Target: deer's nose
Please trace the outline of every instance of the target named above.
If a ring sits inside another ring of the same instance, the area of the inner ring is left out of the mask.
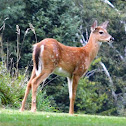
[[[111,36],[110,41],[114,41],[114,38],[112,37]]]

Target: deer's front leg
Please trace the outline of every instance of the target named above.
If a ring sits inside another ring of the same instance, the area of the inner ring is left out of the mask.
[[[68,83],[69,91],[70,105],[69,110],[69,114],[74,114],[74,105],[76,94],[77,87],[78,83],[80,77],[75,75],[71,78],[68,78]]]

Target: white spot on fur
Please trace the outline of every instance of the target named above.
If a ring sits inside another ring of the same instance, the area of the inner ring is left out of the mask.
[[[40,49],[41,48],[39,60],[38,65],[38,70],[34,71],[36,72],[36,76],[40,76],[39,75],[42,71],[42,59],[41,59],[44,49],[44,45],[41,45]]]
[[[35,100],[34,98],[33,103],[36,103],[36,99]]]

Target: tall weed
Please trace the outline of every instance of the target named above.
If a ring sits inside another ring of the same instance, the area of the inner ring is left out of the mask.
[[[25,81],[27,81],[26,77],[24,76],[26,75],[20,75],[19,73],[18,77],[11,76],[10,73],[2,63],[0,63],[0,104],[6,106],[12,107],[16,107],[16,108],[20,106],[20,103],[22,96],[23,98],[25,86],[24,85]]]

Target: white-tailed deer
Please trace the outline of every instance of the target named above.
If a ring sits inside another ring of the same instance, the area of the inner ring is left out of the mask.
[[[109,35],[106,29],[108,24],[108,21],[107,21],[103,23],[99,26],[97,26],[97,21],[95,21],[92,26],[91,28],[91,32],[89,40],[87,44],[83,47],[74,47],[66,46],[60,43],[56,40],[51,38],[47,38],[38,43],[35,44],[33,50],[33,68],[31,77],[27,85],[26,91],[25,94],[20,111],[24,110],[26,100],[30,90],[32,89],[32,100],[31,111],[34,112],[36,111],[36,97],[37,89],[40,83],[41,83],[47,79],[49,75],[53,73],[59,75],[66,77],[67,77],[68,81],[69,94],[70,102],[69,113],[72,114],[74,113],[74,104],[76,93],[78,82],[81,77],[86,73],[93,59],[94,59],[98,52],[100,46],[99,42],[108,42],[113,40],[113,36]]]

